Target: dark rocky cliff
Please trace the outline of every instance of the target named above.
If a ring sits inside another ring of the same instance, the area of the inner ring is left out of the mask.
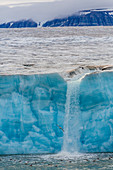
[[[29,20],[25,20],[15,21],[10,22],[1,24],[0,27],[1,28],[20,28],[33,27],[37,27],[37,23],[30,19]]]
[[[98,9],[94,10],[89,10],[79,11],[79,12],[74,14],[74,15],[68,17],[56,19],[49,21],[48,21],[42,25],[44,26],[42,27],[56,27],[73,26],[113,26],[113,10],[105,9]]]

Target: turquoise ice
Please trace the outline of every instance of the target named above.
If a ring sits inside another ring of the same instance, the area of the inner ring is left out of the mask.
[[[67,82],[59,75],[55,73],[54,74],[32,75],[20,75],[4,76],[0,76],[0,154],[19,154],[42,153],[56,153],[62,151],[60,150],[71,152],[113,152],[113,71],[107,72],[100,72],[88,74],[81,78],[77,80],[73,79]]]
[[[66,83],[58,74],[49,74],[47,75],[35,75],[23,76],[25,75],[0,76],[0,154],[18,154],[41,153],[54,153],[60,151],[63,143],[63,131],[59,127],[63,127],[65,112],[66,88],[67,88]]]

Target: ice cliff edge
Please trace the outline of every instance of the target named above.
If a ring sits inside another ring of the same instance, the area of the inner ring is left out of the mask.
[[[85,75],[85,76],[79,79],[66,82],[63,78],[56,73],[52,74],[36,75],[20,75],[4,76],[0,76],[0,154],[19,154],[42,153],[56,153],[62,150],[70,152],[113,152],[113,71],[104,71],[102,72],[97,72]]]

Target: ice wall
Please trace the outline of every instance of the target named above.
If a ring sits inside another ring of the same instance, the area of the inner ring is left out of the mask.
[[[60,151],[62,146],[63,140],[63,131],[62,131],[63,125],[65,113],[66,89],[67,87],[66,82],[57,74],[50,74],[46,75],[32,75],[26,76],[22,75],[0,76],[0,154],[18,154],[41,153],[54,153]]]
[[[0,76],[0,154],[18,154],[41,153],[56,153],[62,150],[70,152],[113,152],[113,72],[104,71],[106,72],[94,73],[88,74],[82,78],[77,80],[72,80],[65,82],[63,78],[57,74],[35,75],[23,76],[25,75]]]
[[[113,72],[105,72],[101,73],[95,73],[87,75],[83,78],[76,81],[72,81],[68,83],[67,94],[66,112],[65,127],[64,145],[63,149],[64,151],[73,152],[79,151],[80,152],[113,152]]]

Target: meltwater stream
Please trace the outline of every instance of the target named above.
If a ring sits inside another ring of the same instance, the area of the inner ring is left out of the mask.
[[[88,74],[82,78],[76,81],[68,82],[67,89],[66,115],[65,124],[64,146],[63,149],[71,153],[76,152],[101,152],[113,152],[113,72],[111,71],[107,71],[103,72],[97,72],[89,74]]]
[[[76,81],[72,81],[67,83],[67,98],[65,110],[65,115],[66,113],[64,124],[64,136],[63,151],[66,152],[71,152],[69,153],[77,152],[78,150],[77,144],[77,140],[79,137],[78,130],[80,126],[79,115],[80,114],[79,109],[80,111],[79,106],[79,92],[80,80]]]

